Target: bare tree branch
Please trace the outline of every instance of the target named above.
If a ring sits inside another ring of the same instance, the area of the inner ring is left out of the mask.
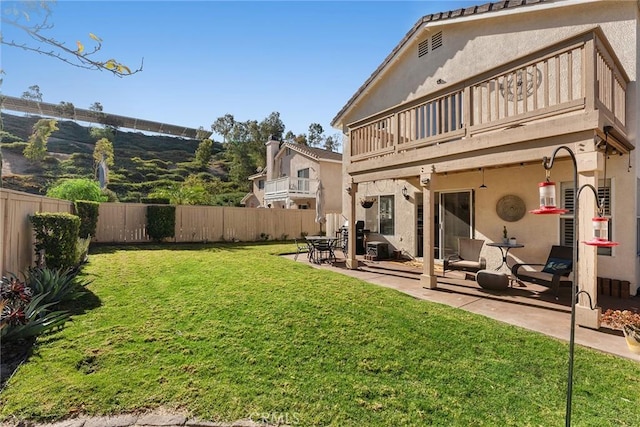
[[[55,2],[39,1],[28,1],[23,3],[23,10],[15,7],[2,11],[1,24],[11,26],[22,31],[36,43],[30,43],[13,40],[6,40],[0,33],[0,44],[51,57],[78,68],[103,71],[107,71],[119,77],[130,76],[143,70],[143,58],[138,68],[132,71],[128,66],[112,58],[106,60],[94,59],[93,56],[100,52],[102,45],[102,39],[92,33],[88,34],[94,44],[90,50],[85,50],[85,45],[79,41],[75,42],[78,46],[74,49],[70,48],[64,43],[52,37],[43,36],[43,32],[53,29],[53,24],[49,23],[52,13],[49,5]],[[40,22],[31,24],[30,9],[44,14]]]

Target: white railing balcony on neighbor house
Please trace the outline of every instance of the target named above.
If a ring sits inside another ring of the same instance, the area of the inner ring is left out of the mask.
[[[287,199],[314,198],[319,180],[306,178],[287,177],[283,177],[273,180],[267,181],[265,184],[265,200],[282,200]]]
[[[462,84],[394,107],[353,123],[349,124],[350,150],[350,163],[360,163],[366,170],[367,160],[448,143],[462,143],[466,139],[504,128],[513,127],[551,117],[557,117],[578,111],[594,111],[614,125],[621,134],[626,135],[625,110],[628,79],[601,31],[596,29],[466,80]],[[473,144],[468,144],[468,151],[474,151]]]

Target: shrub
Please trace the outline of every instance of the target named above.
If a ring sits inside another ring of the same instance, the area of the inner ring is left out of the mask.
[[[0,142],[5,143],[22,142],[22,138],[20,137],[5,131],[0,131]],[[26,147],[26,142],[25,145]]]
[[[99,213],[99,204],[98,202],[83,200],[76,200],[74,204],[76,214],[80,219],[79,237],[83,239],[89,238],[91,235],[95,237]]]
[[[161,204],[166,205],[170,204],[170,199],[165,197],[153,197],[149,196],[151,197],[144,197],[140,199],[141,203],[150,204]]]
[[[151,205],[147,207],[147,231],[149,235],[153,240],[160,241],[165,238],[170,237],[174,237],[175,233],[175,206],[159,205]]]
[[[247,193],[235,192],[230,193],[225,193],[216,195],[213,199],[213,205],[220,206],[240,206],[240,202]]]
[[[57,198],[73,201],[79,200],[83,200],[99,202],[106,201],[106,198],[102,195],[100,187],[98,183],[92,180],[85,178],[77,178],[75,179],[67,179],[60,182],[48,190],[47,196]]]
[[[119,201],[116,192],[110,189],[106,188],[105,188],[101,190],[101,194],[105,197],[107,202],[117,202]]]
[[[53,269],[71,267],[76,265],[76,247],[79,235],[80,221],[78,216],[67,213],[45,213],[35,213],[30,219],[34,229],[36,242],[35,247],[36,253],[44,252],[44,261],[46,266]]]

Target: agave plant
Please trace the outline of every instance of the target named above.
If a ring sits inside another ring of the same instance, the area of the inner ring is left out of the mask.
[[[56,304],[62,302],[76,299],[85,293],[84,288],[89,282],[80,283],[78,279],[76,273],[71,269],[30,268],[28,273],[27,282],[32,291],[33,295],[38,295],[47,294],[42,303],[47,304],[52,303]]]

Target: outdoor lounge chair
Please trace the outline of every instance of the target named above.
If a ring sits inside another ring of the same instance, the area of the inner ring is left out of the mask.
[[[572,270],[573,250],[571,247],[554,245],[551,249],[549,255],[545,264],[531,264],[519,263],[512,266],[511,270],[513,275],[518,281],[534,283],[551,288],[557,297],[560,286],[571,286],[572,280],[568,277]],[[522,267],[535,267],[535,269],[527,269]]]
[[[481,251],[484,244],[484,240],[467,238],[458,238],[458,252],[448,256],[444,259],[443,270],[443,276],[445,275],[447,270],[454,270],[477,273],[477,272],[486,268],[486,259],[480,256]]]

